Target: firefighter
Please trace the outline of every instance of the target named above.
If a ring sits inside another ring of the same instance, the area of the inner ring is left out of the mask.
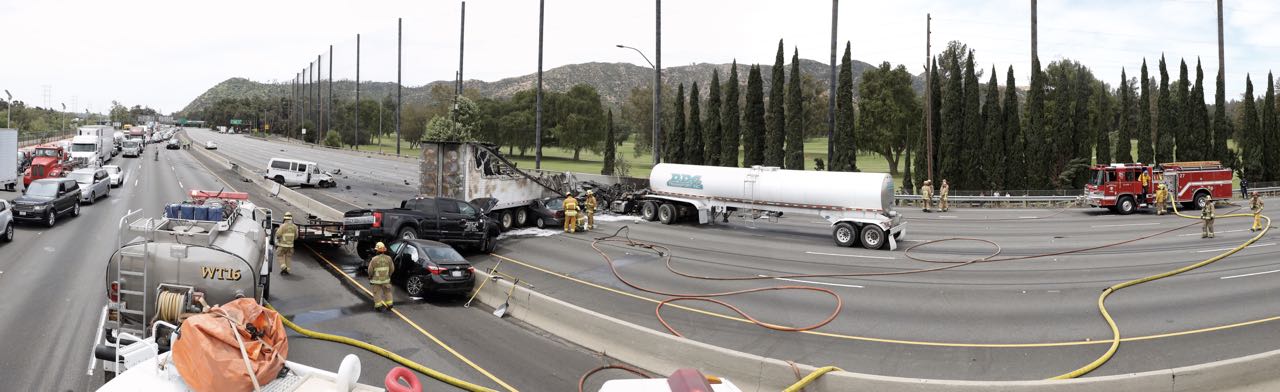
[[[1215,216],[1215,209],[1212,197],[1208,197],[1204,208],[1202,212],[1201,218],[1204,223],[1202,231],[1202,238],[1214,238],[1214,231],[1213,227]]]
[[[1253,214],[1253,224],[1250,231],[1256,231],[1264,229],[1261,224],[1261,212],[1264,208],[1264,204],[1259,195],[1255,190],[1251,195],[1251,210]]]
[[[1139,193],[1139,204],[1146,204],[1147,200],[1146,198],[1149,187],[1150,181],[1150,177],[1146,170],[1142,169],[1143,170],[1138,179],[1140,183],[1141,187]]]
[[[374,248],[378,254],[370,260],[368,268],[370,278],[369,282],[371,286],[374,303],[374,309],[378,311],[393,308],[392,284],[391,286],[390,278],[395,269],[391,258],[385,254],[387,249],[383,242],[378,242]]]
[[[586,215],[586,224],[585,229],[590,230],[595,228],[594,219],[594,214],[597,207],[597,200],[594,195],[592,190],[588,190],[586,198],[583,203]]]
[[[943,178],[941,186],[939,190],[940,202],[940,211],[945,212],[949,211],[948,204],[949,184],[947,180]]]
[[[1155,196],[1156,209],[1157,215],[1162,215],[1166,214],[1166,202],[1168,198],[1168,193],[1167,188],[1165,184],[1160,184],[1156,193]]]
[[[292,212],[285,212],[283,218],[283,222],[276,230],[275,235],[276,257],[280,261],[282,275],[287,275],[291,273],[290,264],[291,259],[294,249],[294,241],[297,237],[298,233],[298,227],[293,223]]]
[[[566,193],[566,197],[563,203],[564,215],[565,213],[564,230],[567,233],[573,233],[576,231],[578,208],[578,201],[573,197],[571,193]]]
[[[921,195],[924,202],[923,212],[931,212],[932,206],[933,189],[931,184],[931,180],[925,180],[921,188]]]

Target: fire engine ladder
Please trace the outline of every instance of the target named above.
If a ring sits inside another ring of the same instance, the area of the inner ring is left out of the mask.
[[[143,231],[146,235],[146,241],[141,252],[132,249],[123,250],[124,246],[123,239],[120,234],[124,229],[127,219],[142,210],[138,209],[121,218],[117,241],[119,252],[119,258],[116,264],[116,281],[119,285],[118,291],[120,306],[118,310],[121,320],[120,327],[117,331],[130,333],[140,338],[145,338],[147,333],[146,324],[147,307],[146,292],[148,286],[147,275],[147,270],[152,261],[151,252],[147,251],[147,247],[154,246],[155,222],[153,218],[149,218],[144,221],[139,221],[141,225],[132,224],[128,227],[128,231]],[[136,297],[141,305],[139,309],[129,308],[127,297]],[[125,315],[135,317],[141,321],[137,324],[131,324],[124,322]],[[125,282],[140,281],[142,285],[130,285],[126,286]],[[124,287],[136,287],[140,290],[129,290]]]

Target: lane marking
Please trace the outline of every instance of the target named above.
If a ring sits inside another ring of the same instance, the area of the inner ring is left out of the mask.
[[[942,216],[938,216],[941,218],[958,218],[958,216],[955,216],[946,215]]]
[[[1033,219],[1040,218],[1037,216],[1020,216],[1017,218],[1022,219]]]
[[[139,181],[139,179],[135,179],[134,187],[135,186],[136,188],[139,184],[140,179]]]
[[[1215,233],[1227,233],[1242,232],[1246,230],[1244,229],[1237,229],[1235,230],[1218,231]],[[1179,236],[1191,236],[1202,235],[1199,233],[1188,233],[1184,234],[1180,234]]]
[[[861,258],[880,259],[895,260],[895,257],[887,256],[879,256],[857,255],[850,254],[830,253],[820,252],[806,251],[805,254],[820,255],[831,256],[848,257]]]
[[[180,188],[185,188],[185,187],[181,181],[182,180],[177,180],[177,182]]]
[[[1254,276],[1275,273],[1280,271],[1280,270],[1272,270],[1270,271],[1259,272],[1253,273],[1220,277],[1220,279],[1232,279],[1236,278]]]
[[[1161,222],[1151,222],[1147,223],[1136,223],[1124,224],[1102,225],[1096,225],[1090,227],[1092,228],[1099,228],[1116,227],[1139,226],[1159,225]]]
[[[810,330],[797,333],[849,340],[936,347],[979,348],[1033,348],[1081,346],[1111,344],[1111,339],[1032,343],[964,343],[917,341],[859,336]],[[1189,330],[1144,336],[1122,337],[1120,342],[1127,342],[1151,340],[1225,330],[1280,320],[1280,315],[1265,318],[1218,326]],[[661,301],[597,284],[494,253],[488,255],[550,275],[623,296],[657,304]],[[749,324],[753,324],[750,320],[675,304],[666,304],[665,307],[679,309],[712,317]]]
[[[1199,253],[1219,252],[1231,250],[1236,248],[1231,248],[1214,249],[1204,250],[1199,250],[1195,252]],[[1263,247],[1276,245],[1276,243],[1268,243],[1264,244],[1256,244],[1248,246],[1244,249],[1250,248]]]
[[[795,279],[788,278],[774,277],[773,280],[787,281],[791,282],[812,284],[834,286],[840,287],[855,288],[865,288],[864,286],[848,284],[831,283],[825,282],[814,281]],[[762,277],[768,277],[770,276],[764,275],[756,275]]]

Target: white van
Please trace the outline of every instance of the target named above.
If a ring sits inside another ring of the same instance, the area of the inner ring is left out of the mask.
[[[321,170],[315,162],[281,158],[271,158],[265,178],[287,186],[296,185],[305,185],[321,187],[333,187],[337,185],[328,172]]]

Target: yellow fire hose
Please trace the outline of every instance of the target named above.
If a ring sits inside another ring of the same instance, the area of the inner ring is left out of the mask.
[[[1057,380],[1075,378],[1089,373],[1102,365],[1115,355],[1120,343],[1120,332],[1115,322],[1105,307],[1105,301],[1108,296],[1116,291],[1128,287],[1173,276],[1202,267],[1220,260],[1236,253],[1261,239],[1267,232],[1271,225],[1271,218],[1262,215],[1266,220],[1266,226],[1252,238],[1238,246],[1208,259],[1170,271],[1124,282],[1106,288],[1100,295],[1097,301],[1098,309],[1112,332],[1112,337],[1110,346],[1104,354],[1092,362],[1076,370],[1051,378]],[[1182,214],[1177,207],[1177,203],[1173,202],[1174,213],[1180,217],[1191,219],[1201,219],[1199,217]],[[1219,216],[1215,218],[1252,217],[1252,214],[1237,213]]]
[[[815,370],[795,383],[785,389],[784,392],[797,392],[823,375],[833,371],[844,371],[836,366],[825,366],[827,367],[822,367]]]
[[[324,340],[354,346],[374,353],[435,379],[466,391],[481,392],[497,392],[492,389],[467,382],[432,369],[410,360],[383,348],[358,340],[342,336],[335,335],[312,331],[297,325],[282,315],[280,318],[287,327],[301,334],[310,338]],[[277,310],[268,303],[266,307]]]

